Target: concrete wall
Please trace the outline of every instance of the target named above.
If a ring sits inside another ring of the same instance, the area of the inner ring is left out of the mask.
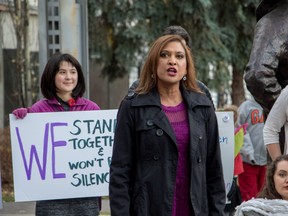
[[[129,86],[129,77],[128,75],[121,79],[118,79],[111,83],[108,82],[107,78],[103,78],[101,74],[100,67],[95,61],[90,59],[90,66],[89,64],[90,72],[90,99],[95,102],[99,105],[101,109],[118,109],[122,99],[124,98],[127,93]]]
[[[5,49],[16,49],[16,40],[15,31],[13,27],[13,25],[9,12],[5,11],[0,11],[2,18],[2,23],[1,23],[3,31],[3,44],[2,48]],[[32,12],[30,18],[29,23],[29,43],[31,52],[37,52],[39,49],[38,30],[38,15]]]

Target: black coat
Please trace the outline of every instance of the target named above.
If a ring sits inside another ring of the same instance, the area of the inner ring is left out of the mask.
[[[111,213],[112,216],[171,216],[172,212],[178,155],[176,138],[172,128],[164,112],[162,111],[158,92],[155,88],[151,93],[144,95],[129,94],[122,102],[118,112],[113,151],[112,160],[110,168],[110,176],[109,193]],[[187,105],[190,128],[190,147],[191,179],[190,194],[192,206],[196,216],[214,216],[223,215],[223,211],[225,204],[225,188],[224,184],[220,151],[217,120],[212,104],[204,94],[182,90],[182,95]]]
[[[209,89],[204,83],[199,80],[196,80],[196,83],[197,85],[203,93],[205,93],[207,97],[208,97],[212,104],[214,109],[215,109],[211,94],[210,95],[210,91]],[[137,80],[133,82],[131,86],[130,86],[128,90],[128,94],[131,94],[131,92],[133,96],[134,92],[134,91],[137,87],[139,83],[139,80]]]

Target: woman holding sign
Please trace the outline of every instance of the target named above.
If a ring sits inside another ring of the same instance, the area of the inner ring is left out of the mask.
[[[217,119],[211,101],[197,87],[193,60],[189,50],[179,35],[168,35],[158,38],[152,45],[141,73],[138,87],[123,100],[119,108],[115,133],[112,159],[110,169],[110,177],[109,192],[111,215],[116,216],[172,215],[177,216],[205,215],[222,216],[226,200],[219,143]]]
[[[85,91],[85,80],[81,65],[74,57],[69,54],[56,54],[50,58],[45,68],[41,78],[41,91],[44,97],[45,98],[37,102],[28,108],[20,108],[13,111],[13,114],[18,118],[24,118],[27,113],[52,112],[67,111],[98,110],[100,109],[97,104],[87,99],[82,97]],[[43,201],[36,201],[36,216],[77,216],[81,215],[92,216],[99,215],[99,198],[95,197],[87,198],[79,198]]]

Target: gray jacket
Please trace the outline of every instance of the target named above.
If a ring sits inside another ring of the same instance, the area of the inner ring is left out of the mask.
[[[247,100],[243,102],[240,106],[238,110],[239,115],[238,118],[238,123],[241,125],[246,123],[249,125],[246,129],[246,133],[244,137],[244,142],[243,146],[240,151],[241,156],[243,161],[252,165],[258,165],[262,166],[267,164],[267,156],[266,149],[264,145],[263,135],[264,121],[264,113],[262,108],[256,101],[252,99],[253,100]]]

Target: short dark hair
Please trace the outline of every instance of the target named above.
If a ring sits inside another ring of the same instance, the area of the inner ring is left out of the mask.
[[[179,26],[170,26],[166,27],[162,35],[164,36],[165,35],[178,35],[182,37],[185,41],[187,46],[191,49],[192,45],[192,41],[190,36],[189,34],[183,27]]]
[[[73,90],[72,95],[73,98],[82,97],[85,91],[85,81],[84,76],[81,65],[80,64],[77,59],[72,56],[72,55],[66,53],[64,54],[58,53],[54,55],[48,60],[48,61],[43,72],[41,79],[41,91],[44,97],[48,99],[52,99],[56,97],[56,92],[55,77],[59,70],[59,69],[61,62],[65,61],[70,63],[76,68],[78,76],[78,81],[76,86]]]

